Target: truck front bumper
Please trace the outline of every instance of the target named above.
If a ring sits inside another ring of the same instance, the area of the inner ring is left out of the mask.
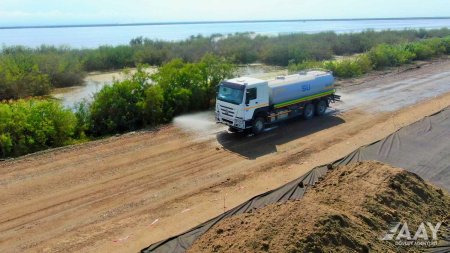
[[[230,118],[226,118],[222,117],[216,115],[216,122],[219,123],[224,124],[230,127],[232,127],[236,129],[240,129],[243,130],[250,125],[245,120],[238,118],[233,118],[235,119]]]

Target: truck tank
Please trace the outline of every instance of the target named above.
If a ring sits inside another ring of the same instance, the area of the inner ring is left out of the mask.
[[[283,103],[308,97],[320,94],[325,92],[334,90],[334,78],[331,72],[314,70],[315,71],[307,71],[292,75],[278,77],[274,80],[268,81],[269,91],[269,100],[271,105],[279,105]]]

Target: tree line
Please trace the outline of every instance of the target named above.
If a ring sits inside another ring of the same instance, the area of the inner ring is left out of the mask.
[[[297,33],[274,36],[257,35],[249,33],[245,33],[226,35],[196,36],[180,41],[165,41],[155,40],[139,37],[131,40],[129,45],[111,46],[104,45],[94,49],[77,49],[66,47],[43,46],[36,48],[30,48],[19,46],[3,47],[0,53],[0,99],[13,99],[50,94],[52,87],[66,87],[81,84],[86,72],[112,70],[134,67],[143,64],[161,66],[175,59],[193,63],[199,62],[205,55],[214,55],[225,58],[235,64],[245,64],[258,62],[270,65],[286,66],[290,64],[310,64],[315,61],[332,60],[336,55],[341,56],[364,53],[381,44],[393,45],[418,41],[429,38],[437,37],[441,38],[450,35],[448,28],[429,30],[377,31],[369,30],[358,33],[338,34],[331,32],[325,32],[314,34]]]

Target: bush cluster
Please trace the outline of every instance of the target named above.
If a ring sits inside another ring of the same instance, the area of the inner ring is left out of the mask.
[[[34,49],[17,46],[4,48],[0,54],[0,99],[11,99],[24,98],[30,96],[38,96],[47,95],[51,91],[52,87],[65,87],[82,84],[85,74],[83,65],[81,60],[81,56],[77,55],[74,50],[63,47],[59,48],[44,46]]]
[[[56,101],[47,100],[32,99],[28,100],[19,100],[0,103],[0,157],[17,156],[53,147],[65,145],[71,142],[75,132],[77,121],[72,111],[65,109]]]
[[[415,54],[407,49],[406,45],[395,45],[393,46],[385,44],[382,44],[375,47],[368,52],[368,54],[374,68],[377,69],[381,69],[387,67],[391,67],[400,66],[404,64],[409,63],[415,58]]]
[[[51,84],[49,76],[41,72],[38,65],[31,59],[25,55],[21,54],[13,56],[8,55],[0,58],[0,100],[7,99],[16,99],[31,96],[40,96],[48,94],[51,89]]]
[[[96,49],[87,49],[83,51],[83,65],[85,70],[88,71],[111,70],[124,68],[128,67],[132,67],[135,65],[134,56],[134,49],[129,46],[125,46],[121,45],[116,47],[110,46],[101,46]]]
[[[323,68],[327,69],[333,72],[336,76],[344,78],[349,78],[362,75],[372,70],[372,64],[370,59],[367,55],[363,54],[352,58],[350,58],[337,61],[328,61],[323,63]]]
[[[123,81],[115,82],[110,86],[106,86],[94,96],[94,100],[89,107],[89,113],[85,112],[83,105],[77,115],[83,115],[81,122],[91,122],[87,128],[90,133],[94,135],[110,134],[138,129],[147,126],[151,126],[170,121],[175,116],[187,112],[208,109],[214,102],[216,87],[220,81],[232,76],[236,68],[224,59],[211,55],[206,55],[197,63],[187,63],[179,59],[175,59],[161,67],[158,72],[152,75],[148,74],[143,66],[139,66],[136,72]]]
[[[42,46],[35,52],[33,57],[41,72],[47,74],[53,87],[68,87],[82,84],[84,80],[85,74],[85,69],[81,57],[73,54],[71,49],[63,47],[58,48],[46,46]]]
[[[98,93],[94,95],[94,100],[90,106],[86,121],[91,122],[87,129],[95,135],[109,134],[133,130],[140,128],[150,121],[155,117],[159,120],[159,115],[155,115],[161,110],[157,106],[162,102],[162,90],[153,88],[150,82],[150,76],[144,71],[142,67],[139,67],[136,73],[126,80],[119,82],[115,82],[109,86],[104,86]],[[155,108],[148,108],[150,103]]]
[[[325,61],[306,61],[296,64],[295,62],[291,61],[288,67],[289,71],[293,72],[306,69],[317,68],[322,68],[332,71],[336,77],[349,78],[359,76],[368,72],[374,69],[378,70],[388,67],[397,67],[411,62],[415,60],[425,60],[446,54],[450,54],[450,36],[443,38],[433,38],[412,42],[393,45],[385,44],[380,44],[374,47],[367,52],[353,57],[350,57],[339,60]]]

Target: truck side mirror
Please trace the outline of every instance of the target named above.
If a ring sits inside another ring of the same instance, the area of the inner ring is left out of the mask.
[[[246,91],[245,98],[246,96],[245,101],[246,106],[248,106],[250,101],[250,92],[248,91]]]

